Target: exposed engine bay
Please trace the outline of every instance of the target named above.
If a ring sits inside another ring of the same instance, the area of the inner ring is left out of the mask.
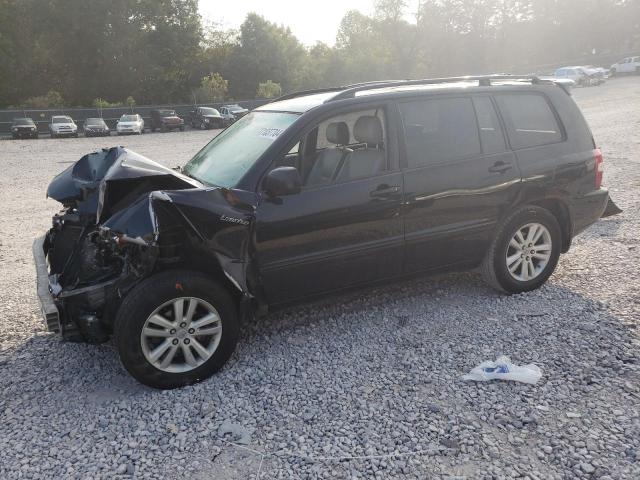
[[[51,230],[34,244],[39,281],[39,296],[50,295],[57,311],[44,312],[49,330],[59,332],[66,339],[99,342],[107,339],[112,330],[115,314],[126,293],[143,279],[156,272],[177,265],[219,274],[230,282],[240,295],[249,298],[253,296],[248,280],[248,243],[254,211],[255,195],[247,192],[207,186],[177,171],[169,169],[122,147],[115,147],[86,155],[54,179],[49,186],[47,196],[60,202],[64,208],[53,217]],[[41,285],[45,267],[49,292],[44,292],[46,285]],[[232,223],[224,218],[238,219]]]

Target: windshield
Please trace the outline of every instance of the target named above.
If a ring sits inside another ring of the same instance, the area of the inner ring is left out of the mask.
[[[159,112],[160,116],[165,117],[169,117],[176,116],[176,115],[175,111],[171,110],[160,110]]]
[[[102,119],[98,118],[90,118],[85,121],[85,124],[90,125],[100,126],[104,125],[104,121]]]
[[[276,112],[254,112],[245,116],[217,136],[190,160],[182,170],[187,174],[208,184],[230,188],[234,187],[242,177],[279,135],[291,125],[300,116],[296,114]]]
[[[60,116],[56,117],[53,117],[52,119],[52,123],[56,124],[57,123],[72,123],[72,121],[69,117],[65,117]]]
[[[34,125],[34,123],[32,119],[30,118],[17,118],[12,120],[15,125]]]
[[[123,115],[120,120],[120,121],[125,122],[137,122],[138,120],[138,119],[137,115]]]
[[[200,111],[202,115],[213,115],[218,116],[220,115],[218,111],[216,109],[212,108],[201,108]]]

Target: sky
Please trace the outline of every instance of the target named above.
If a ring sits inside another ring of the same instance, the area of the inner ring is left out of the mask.
[[[320,41],[333,46],[340,22],[345,13],[350,10],[358,10],[365,14],[372,14],[374,0],[328,0],[320,1],[298,0],[233,0],[229,1],[213,0],[199,0],[200,13],[205,21],[217,22],[226,28],[239,28],[248,13],[255,12],[263,16],[269,21],[290,27],[293,33],[304,44],[310,46]]]

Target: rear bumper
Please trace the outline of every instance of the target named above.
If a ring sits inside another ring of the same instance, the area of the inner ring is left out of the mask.
[[[32,248],[36,272],[36,279],[37,293],[43,318],[48,331],[58,333],[60,332],[60,313],[58,308],[54,301],[50,288],[48,270],[46,258],[44,250],[44,245],[45,235],[34,240]]]
[[[608,189],[604,188],[600,188],[580,197],[574,199],[571,203],[571,216],[573,225],[572,232],[572,236],[577,235],[604,216],[605,212],[610,201]]]

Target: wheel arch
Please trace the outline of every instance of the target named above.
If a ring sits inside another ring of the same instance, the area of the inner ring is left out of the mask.
[[[526,201],[526,204],[541,207],[553,214],[559,223],[562,236],[562,245],[561,252],[566,253],[569,249],[571,245],[572,235],[572,223],[569,209],[566,203],[562,199],[556,198],[544,198]]]

